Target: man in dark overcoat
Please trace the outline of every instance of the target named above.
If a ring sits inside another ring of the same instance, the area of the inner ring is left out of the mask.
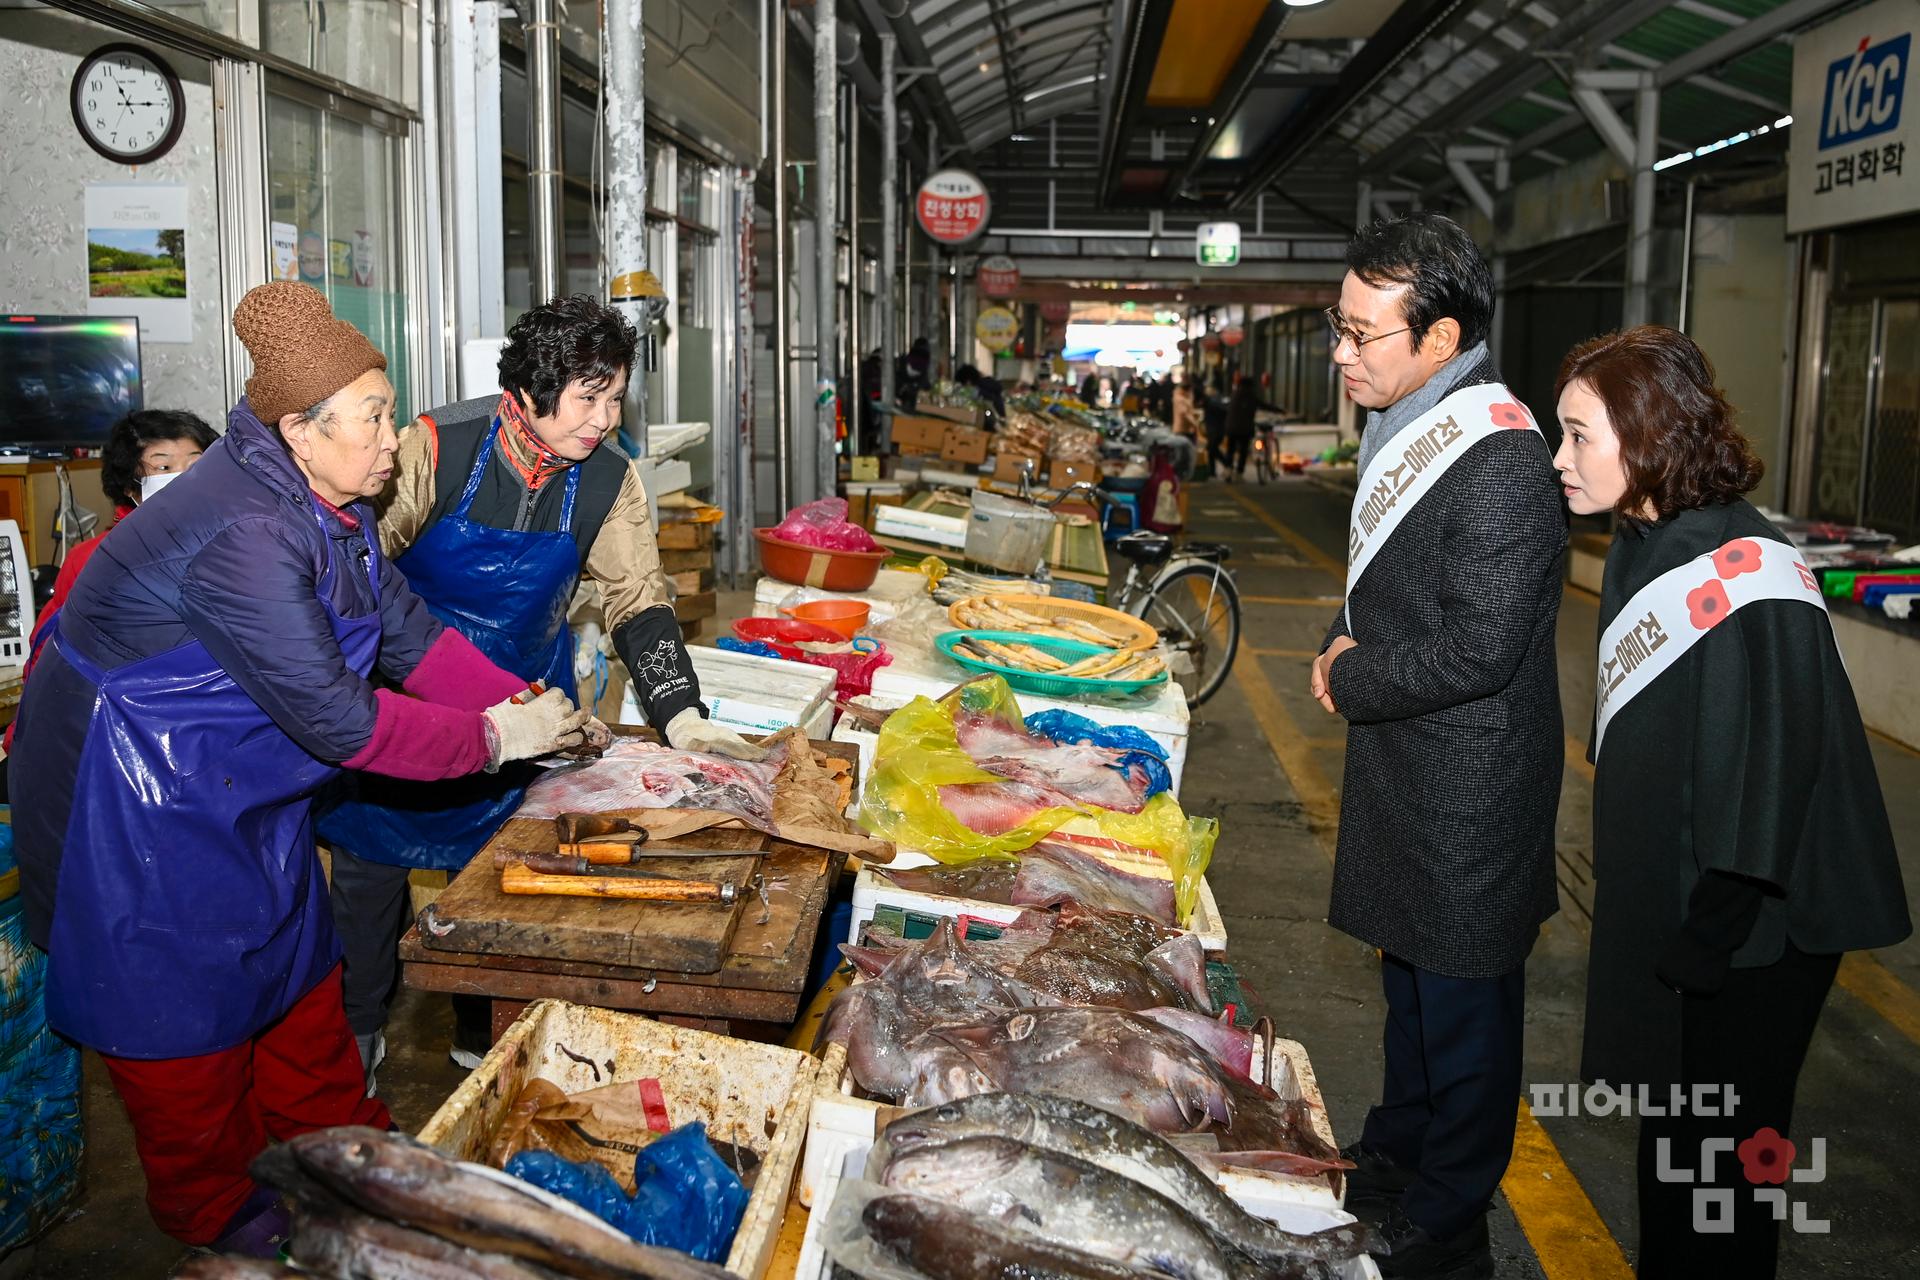
[[[1384,1092],[1347,1157],[1356,1160],[1347,1207],[1378,1219],[1393,1252],[1381,1262],[1387,1276],[1491,1277],[1485,1214],[1510,1158],[1521,1080],[1524,965],[1542,923],[1556,911],[1555,821],[1564,751],[1554,643],[1568,529],[1549,448],[1519,400],[1504,390],[1485,345],[1495,310],[1491,273],[1470,237],[1446,217],[1422,212],[1369,225],[1350,242],[1339,305],[1327,313],[1347,395],[1368,411],[1350,542],[1348,596],[1311,671],[1312,694],[1349,724],[1330,924],[1379,949],[1386,1003]]]

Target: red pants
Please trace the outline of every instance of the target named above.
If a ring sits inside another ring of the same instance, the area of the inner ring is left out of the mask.
[[[164,1232],[189,1245],[211,1244],[256,1189],[247,1167],[270,1142],[337,1125],[391,1126],[386,1105],[368,1097],[358,1051],[344,1015],[339,965],[276,1022],[247,1042],[219,1052],[175,1059],[143,1060],[102,1056],[104,1063],[129,1114],[147,1183],[147,1199],[154,1221]]]

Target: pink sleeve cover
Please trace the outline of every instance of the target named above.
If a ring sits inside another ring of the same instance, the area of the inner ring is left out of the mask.
[[[484,711],[527,689],[528,681],[502,669],[485,656],[471,641],[453,627],[446,627],[430,647],[422,660],[402,684],[408,693],[429,703],[472,711]]]
[[[342,764],[344,768],[366,771],[409,780],[437,780],[467,775],[484,769],[491,757],[483,716],[475,711],[438,705],[382,689],[375,692],[377,712],[374,734],[365,746]]]

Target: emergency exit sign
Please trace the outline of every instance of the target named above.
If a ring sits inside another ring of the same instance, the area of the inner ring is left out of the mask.
[[[1196,261],[1201,266],[1234,266],[1240,261],[1240,228],[1237,222],[1211,222],[1200,224],[1196,234]]]

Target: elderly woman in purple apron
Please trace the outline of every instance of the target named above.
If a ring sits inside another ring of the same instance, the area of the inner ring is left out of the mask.
[[[1842,953],[1898,943],[1912,931],[1891,831],[1857,704],[1815,578],[1794,546],[1746,499],[1762,472],[1698,346],[1674,329],[1647,325],[1589,341],[1566,356],[1555,389],[1565,437],[1555,460],[1572,512],[1619,517],[1603,580],[1593,742],[1595,895],[1582,1075],[1633,1095],[1639,1127],[1640,1277],[1774,1276],[1780,1224],[1766,1191],[1780,1189],[1795,1158],[1789,1132],[1798,1075]]]
[[[753,759],[763,752],[707,718],[661,566],[647,497],[628,455],[604,444],[617,427],[637,342],[637,331],[617,311],[586,295],[572,295],[533,308],[514,321],[499,360],[500,393],[432,409],[403,432],[392,482],[381,500],[379,540],[433,614],[504,668],[551,688],[574,688],[574,644],[567,622],[568,606],[583,575],[597,586],[607,633],[648,720],[676,747]],[[524,766],[493,775],[424,784],[366,777],[343,779],[341,800],[320,819],[320,834],[334,852],[333,907],[346,952],[345,1002],[372,1086],[397,973],[396,944],[408,917],[410,871],[460,870],[518,807],[535,768]],[[474,1067],[489,1038],[489,1019],[479,998],[456,998],[455,1061]]]
[[[271,1255],[286,1218],[273,1195],[250,1180],[248,1164],[269,1142],[333,1124],[389,1124],[386,1108],[368,1097],[340,995],[341,948],[334,931],[309,813],[314,795],[343,768],[421,780],[460,777],[579,743],[587,718],[556,691],[539,697],[433,616],[380,551],[368,498],[389,480],[397,444],[385,358],[308,286],[277,282],[250,291],[232,321],[255,366],[223,437],[188,474],[130,514],[82,572],[23,695],[14,763],[16,847],[31,938],[48,952],[47,1019],[56,1030],[99,1051],[131,1118],[155,1222],[183,1242]]]

